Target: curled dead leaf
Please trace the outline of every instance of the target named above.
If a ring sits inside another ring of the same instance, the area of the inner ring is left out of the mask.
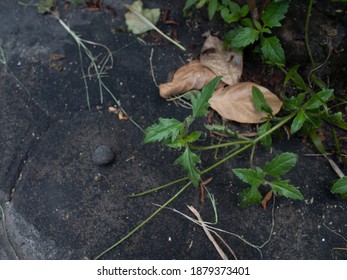
[[[214,36],[209,36],[206,40],[201,50],[200,60],[201,64],[208,68],[218,76],[222,76],[222,81],[228,85],[232,85],[239,82],[243,69],[243,57],[242,52],[237,52],[233,50],[226,50],[224,47],[224,43],[218,38]]]
[[[267,115],[263,112],[258,112],[255,107],[253,102],[252,91],[252,87],[254,86],[261,90],[264,95],[265,99],[269,105],[272,109],[274,116],[281,110],[282,103],[278,97],[266,88],[256,84],[252,82],[243,82],[216,90],[209,102],[212,108],[220,114],[223,118],[241,123],[262,123]]]
[[[165,83],[159,85],[160,96],[166,99],[173,95],[178,94],[184,93],[194,89],[199,90],[201,89],[210,81],[217,76],[211,71],[205,67],[198,61],[194,60],[188,64],[183,66],[176,71],[171,82]]]
[[[273,192],[270,190],[265,196],[262,201],[261,203],[264,210],[266,210],[268,201],[272,198]]]

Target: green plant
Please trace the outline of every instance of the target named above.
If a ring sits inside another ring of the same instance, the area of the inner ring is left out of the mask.
[[[201,94],[193,95],[191,96],[192,110],[192,115],[186,117],[183,122],[175,119],[168,119],[160,118],[158,124],[155,124],[149,127],[145,130],[146,135],[144,141],[145,143],[156,142],[161,142],[170,148],[179,149],[184,148],[184,153],[179,157],[178,157],[174,163],[176,165],[181,165],[183,169],[194,186],[198,186],[200,179],[200,173],[197,166],[201,161],[198,155],[192,151],[192,144],[198,140],[202,134],[200,131],[195,131],[189,134],[189,128],[196,118],[206,115],[209,104],[208,101],[211,97],[217,85],[221,79],[221,77],[216,77],[203,88]]]
[[[248,13],[252,9],[256,9],[255,1],[248,1],[250,6],[246,5],[241,6],[234,1],[226,0],[219,1],[217,0],[188,0],[184,8],[185,11],[194,5],[199,8],[200,8],[207,4],[210,21],[218,10],[222,18],[227,23],[240,22],[239,26],[231,30],[225,34],[225,44],[235,49],[241,50],[251,45],[254,47],[254,51],[260,53],[266,63],[274,65],[283,66],[285,65],[285,55],[279,39],[275,36],[272,35],[272,28],[279,27],[281,26],[281,20],[284,18],[289,6],[289,0],[275,0],[270,3],[261,14],[259,18],[252,16],[255,13]]]
[[[257,167],[254,169],[247,168],[249,169],[236,168],[232,170],[237,177],[251,186],[242,192],[242,197],[241,206],[247,206],[253,204],[260,203],[263,198],[259,190],[260,185],[265,185],[270,186],[273,193],[292,199],[303,200],[303,196],[299,190],[289,183],[289,181],[281,179],[280,177],[286,174],[289,170],[295,166],[298,158],[296,154],[291,153],[287,153],[283,153],[277,156],[271,161],[265,164],[264,169]],[[274,178],[271,180],[266,180],[266,176],[270,176]]]

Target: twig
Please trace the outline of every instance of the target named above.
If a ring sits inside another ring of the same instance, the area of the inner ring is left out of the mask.
[[[142,20],[145,24],[149,26],[156,31],[166,39],[171,42],[171,43],[175,45],[180,49],[184,51],[186,51],[186,49],[180,44],[176,41],[171,38],[165,34],[159,29],[150,21],[145,17],[138,12],[129,5],[125,4],[125,7],[128,9]]]
[[[159,88],[158,82],[157,84],[156,79],[154,73],[152,61],[154,49],[152,47],[151,52],[150,58],[149,62],[150,60],[150,65],[151,73],[153,81],[157,88],[158,86]]]
[[[131,231],[117,242],[111,246],[95,257],[95,259],[99,259],[104,255],[122,243],[131,236],[154,217],[163,209],[168,205],[182,193],[191,183],[192,182],[189,182],[183,187],[173,196],[167,201],[159,208],[143,221],[138,225]]]
[[[347,239],[345,237],[338,233],[334,230],[330,228],[324,223],[323,224],[324,228],[325,227],[330,231],[343,239],[346,243],[347,245]]]
[[[223,260],[228,260],[228,258],[226,255],[217,243],[207,228],[205,224],[197,210],[192,206],[187,206],[190,211],[196,216],[202,227],[205,233],[216,249],[219,254]]]

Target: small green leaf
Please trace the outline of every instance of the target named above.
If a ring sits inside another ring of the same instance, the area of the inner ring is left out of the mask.
[[[225,22],[230,23],[236,22],[240,20],[240,10],[239,6],[235,3],[235,4],[238,8],[238,10],[232,9],[231,9],[228,7],[223,7],[221,11],[220,12],[221,16]]]
[[[207,110],[210,105],[208,102],[212,95],[218,83],[220,82],[221,78],[219,75],[218,77],[216,77],[212,80],[202,89],[201,93],[196,96],[192,95],[191,98],[192,107],[193,115],[194,118],[201,116],[203,116],[207,114]]]
[[[246,27],[253,28],[253,23],[251,19],[249,18],[246,18],[242,19],[240,23],[241,23],[242,26]]]
[[[196,8],[200,9],[201,8],[205,5],[208,0],[201,0],[196,4]]]
[[[270,64],[272,64],[280,66],[284,66],[285,62],[285,57],[284,52],[281,46],[280,42],[277,37],[273,36],[274,37],[264,38],[264,39],[262,43],[261,50],[262,53],[266,62]]]
[[[265,174],[261,168],[257,167],[255,170],[251,169],[247,169],[239,168],[232,169],[233,173],[240,179],[245,182],[249,184],[253,187],[257,188],[263,183],[265,178]]]
[[[322,142],[318,136],[317,132],[315,130],[312,129],[309,131],[309,135],[312,142],[320,153],[323,155],[327,154],[326,153],[324,146]]]
[[[274,192],[276,194],[281,195],[287,198],[299,200],[303,200],[304,198],[301,192],[296,188],[292,185],[288,183],[290,182],[287,180],[281,180],[279,179],[273,182],[269,182],[269,184]]]
[[[289,70],[285,78],[284,85],[286,87],[289,81],[289,80],[293,80],[293,81],[297,88],[305,90],[307,89],[307,86],[304,81],[302,77],[297,72],[300,65],[295,65]]]
[[[320,118],[327,122],[328,122],[335,125],[340,128],[346,131],[347,131],[347,124],[345,121],[344,123],[342,112],[338,112],[333,114],[329,114],[325,111],[324,111],[320,114]]]
[[[176,160],[173,165],[180,165],[182,166],[184,171],[194,186],[196,187],[199,185],[200,177],[200,173],[196,165],[200,163],[201,161],[199,157],[199,156],[192,152],[191,152],[189,148],[186,148],[185,152],[178,158]]]
[[[218,6],[218,0],[209,0],[208,5],[208,10],[209,20],[212,20],[217,10]]]
[[[257,111],[260,112],[266,112],[266,113],[271,115],[272,113],[272,109],[266,101],[264,95],[259,88],[258,88],[254,86],[252,88],[252,94],[253,102]]]
[[[187,0],[185,5],[183,9],[183,11],[185,11],[197,3],[199,0]]]
[[[334,90],[332,89],[327,89],[329,90],[324,90],[319,92],[315,94],[307,101],[306,106],[306,110],[316,109],[323,105],[326,101],[332,97]]]
[[[264,170],[267,174],[274,177],[278,177],[283,175],[285,174],[296,165],[298,158],[296,154],[288,152],[286,152],[278,155],[265,165]]]
[[[260,203],[262,199],[262,196],[258,189],[255,187],[251,187],[242,191],[241,196],[242,194],[242,199],[240,204],[243,208],[244,207],[251,205]]]
[[[259,127],[258,132],[259,136],[263,135],[268,131],[271,129],[271,124],[270,122],[266,122]],[[272,139],[271,134],[270,134],[261,139],[261,141],[262,145],[267,149],[271,147],[272,143]]]
[[[203,132],[197,131],[194,132],[187,136],[185,140],[187,143],[191,143],[197,141],[200,137],[202,133]]]
[[[264,12],[262,16],[262,21],[263,19],[264,26],[270,27],[277,27],[281,26],[281,25],[280,21],[284,18],[289,6],[289,5],[288,1],[281,1],[279,2],[274,2],[270,4]]]
[[[336,193],[340,195],[342,199],[347,199],[347,176],[345,176],[341,178],[334,183],[331,190],[334,193]]]
[[[244,17],[248,15],[249,11],[249,6],[247,5],[245,5],[241,7],[241,17]]]
[[[253,23],[255,27],[258,31],[261,31],[262,30],[262,26],[258,20],[254,19],[253,18]]]
[[[284,101],[284,105],[287,110],[295,110],[300,109],[306,96],[306,93],[301,93],[296,96],[292,96],[292,97],[287,99]]]
[[[292,135],[293,134],[300,130],[303,125],[307,119],[307,117],[304,111],[301,110],[296,116],[293,121],[291,125],[290,131]]]
[[[216,124],[208,125],[209,124],[205,125],[205,128],[209,130],[209,131],[213,131],[224,134],[225,135],[233,137],[238,138],[238,133],[233,131],[225,125]]]
[[[255,30],[254,28],[246,27],[240,27],[236,29],[235,28],[235,33],[233,34],[234,36],[231,41],[231,47],[237,49],[243,48],[249,45],[254,43],[259,37],[259,31]]]
[[[158,124],[154,124],[149,127],[145,130],[145,136],[144,143],[169,141],[174,142],[177,138],[180,132],[184,125],[183,123],[175,119],[173,119],[159,118],[159,122]]]

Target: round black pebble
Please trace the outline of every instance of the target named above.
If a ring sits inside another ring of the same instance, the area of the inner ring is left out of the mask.
[[[92,156],[92,159],[95,164],[101,166],[107,165],[112,163],[113,162],[115,157],[113,152],[111,148],[109,146],[105,145],[100,145],[102,146],[97,147],[95,151]]]

